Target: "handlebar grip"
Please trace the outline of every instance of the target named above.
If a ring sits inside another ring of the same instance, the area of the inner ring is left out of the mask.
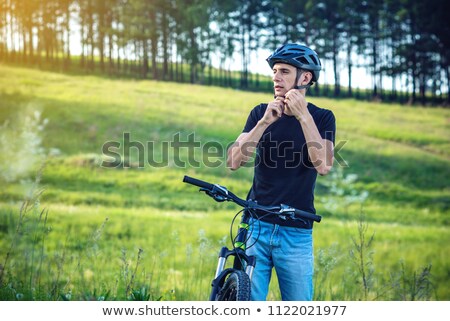
[[[320,222],[322,218],[321,216],[315,214],[300,210],[296,209],[295,210],[295,214],[299,216],[304,218],[313,220],[317,222]]]
[[[213,184],[207,182],[194,178],[184,175],[183,182],[203,188],[210,190],[212,190],[214,186]]]

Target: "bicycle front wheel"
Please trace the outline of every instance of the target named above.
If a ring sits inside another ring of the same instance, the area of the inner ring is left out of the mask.
[[[223,286],[220,290],[216,298],[217,301],[249,301],[250,299],[251,289],[250,280],[248,276],[244,271],[240,270],[236,270],[230,273]]]

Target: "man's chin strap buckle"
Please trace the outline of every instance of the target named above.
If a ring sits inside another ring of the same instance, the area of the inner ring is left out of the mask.
[[[292,88],[294,89],[306,89],[310,87],[312,85],[310,84],[306,85],[297,86],[299,85],[297,85]]]

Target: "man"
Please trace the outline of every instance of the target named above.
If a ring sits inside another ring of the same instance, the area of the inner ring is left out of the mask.
[[[306,90],[319,79],[321,64],[316,52],[305,46],[296,44],[285,44],[266,59],[273,71],[274,99],[267,104],[260,104],[251,111],[243,131],[228,152],[227,164],[233,171],[244,165],[256,151],[253,183],[247,198],[254,200],[263,205],[275,205],[286,204],[299,209],[315,213],[314,202],[314,188],[317,174],[326,175],[332,167],[335,130],[335,119],[332,112],[318,107],[306,101]],[[246,250],[249,255],[256,255],[257,260],[252,280],[252,300],[266,300],[272,271],[275,267],[283,300],[313,300],[313,262],[312,221],[258,213],[258,219],[253,221],[253,228],[248,245],[257,242]]]

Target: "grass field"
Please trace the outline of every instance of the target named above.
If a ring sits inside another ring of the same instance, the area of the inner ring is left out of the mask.
[[[216,203],[181,181],[185,174],[226,186],[244,198],[251,184],[252,168],[244,168],[232,173],[225,166],[225,150],[241,131],[248,113],[253,106],[271,99],[271,94],[251,93],[229,89],[163,82],[109,79],[99,77],[66,75],[0,65],[0,246],[0,300],[143,300],[207,300],[218,251],[223,244],[229,245],[230,221],[239,208],[231,204]],[[339,162],[330,175],[318,178],[316,189],[316,207],[324,220],[314,228],[316,271],[315,300],[450,300],[450,294],[450,110],[344,100],[312,98],[311,102],[333,111],[337,120],[336,150]],[[99,166],[103,162],[112,162],[101,150],[109,144],[121,144],[114,151],[122,156],[118,168]],[[169,142],[200,142],[200,147],[175,149]],[[268,299],[279,300],[275,278]],[[362,252],[365,262],[361,269],[358,249]]]

